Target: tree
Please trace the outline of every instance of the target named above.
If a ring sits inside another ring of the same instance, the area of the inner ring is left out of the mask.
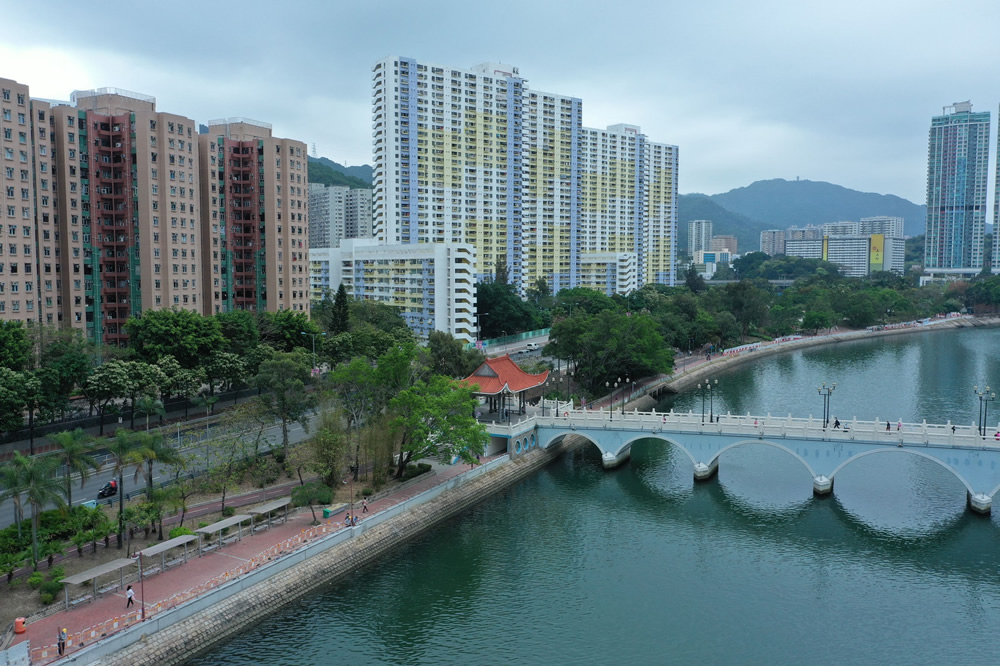
[[[401,435],[398,462],[395,478],[401,478],[409,462],[431,456],[460,457],[467,462],[473,462],[476,455],[482,453],[488,440],[488,436],[483,426],[477,422],[473,415],[478,402],[472,391],[455,381],[441,376],[433,376],[427,381],[421,381],[397,395],[390,403],[390,410],[395,415],[394,422],[400,429]]]
[[[209,389],[209,394],[214,396],[216,384],[219,384],[220,390],[232,389],[232,387],[242,382],[245,376],[245,365],[242,359],[233,353],[221,351],[215,351],[208,359],[204,367]]]
[[[243,357],[260,343],[260,334],[254,313],[244,310],[234,310],[229,312],[217,313],[214,317],[219,321],[220,331],[224,340],[222,350],[234,354],[239,357]]]
[[[102,443],[102,447],[114,458],[114,474],[118,482],[119,516],[117,535],[117,548],[122,549],[125,526],[124,509],[124,489],[123,480],[124,472],[130,468],[134,469],[136,479],[140,475],[143,467],[143,449],[146,445],[147,436],[143,433],[137,433],[124,429],[119,429],[114,437]]]
[[[347,425],[348,437],[362,427],[368,417],[384,405],[384,398],[380,394],[380,385],[375,369],[370,361],[363,357],[354,359],[350,364],[338,366],[328,378],[342,407]],[[355,444],[354,477],[357,481],[359,466],[360,439]],[[324,415],[323,424],[328,427],[327,420]],[[390,363],[384,368],[388,371]]]
[[[145,416],[145,431],[149,432],[149,419],[151,415],[156,414],[162,418],[166,416],[166,412],[162,401],[151,396],[146,395],[136,399],[135,410]]]
[[[57,451],[53,455],[58,461],[63,470],[65,495],[68,505],[72,508],[71,475],[75,473],[80,475],[80,485],[82,489],[89,478],[91,470],[100,470],[100,465],[93,456],[92,437],[78,428],[72,431],[64,431],[49,436],[49,440],[57,446]]]
[[[345,333],[349,331],[350,325],[350,319],[348,301],[348,297],[344,283],[342,281],[338,288],[334,302],[331,320],[330,333],[334,334]]]
[[[23,496],[26,486],[26,476],[24,464],[31,459],[22,455],[20,457],[16,456],[11,461],[0,466],[0,487],[4,488],[0,497],[0,501],[11,499],[14,510],[14,521],[17,526],[18,542],[22,540],[21,525],[24,520],[23,509]]]
[[[707,287],[704,279],[698,272],[693,264],[691,264],[688,269],[685,278],[685,284],[692,292],[697,293],[704,291]]]
[[[152,434],[145,437],[144,445],[138,450],[138,454],[145,466],[146,495],[149,501],[153,501],[153,470],[154,464],[169,465],[179,464],[182,460],[181,454],[167,443],[160,434]]]
[[[505,254],[497,256],[493,278],[493,282],[502,285],[506,285],[510,284],[510,278],[507,263],[507,258]]]
[[[219,396],[214,396],[202,394],[192,398],[191,401],[196,407],[204,407],[206,417],[212,413],[214,404],[219,400]]]
[[[26,331],[21,321],[0,321],[0,367],[18,371],[28,367],[31,359],[31,344]]]
[[[54,408],[63,411],[74,388],[84,386],[92,367],[89,346],[78,330],[57,330],[49,333],[47,343],[42,345],[39,361],[39,367],[52,371],[52,379],[43,383],[43,389],[47,395],[47,402]]]
[[[184,369],[198,367],[207,356],[225,344],[221,331],[221,325],[218,319],[187,310],[150,309],[143,312],[141,318],[130,318],[126,325],[130,345],[136,352],[139,358],[149,363],[155,363],[165,355],[172,355]]]
[[[260,313],[259,325],[262,340],[277,351],[284,352],[290,352],[298,347],[302,347],[307,338],[301,334],[304,332],[310,335],[322,333],[319,328],[309,317],[306,313],[287,310]]]
[[[167,390],[169,391],[169,395],[174,395],[186,399],[185,408],[185,420],[188,416],[188,405],[191,401],[201,390],[205,382],[205,376],[204,371],[200,368],[188,370],[178,368],[177,372],[168,378]]]
[[[14,432],[23,428],[23,419],[25,399],[23,387],[24,379],[24,373],[12,370],[5,367],[0,367],[0,431]]]
[[[14,572],[21,568],[28,559],[30,555],[30,551],[27,550],[18,552],[6,552],[0,553],[0,573],[6,574],[8,586],[12,583]]]
[[[491,282],[481,282],[476,285],[477,308],[480,315],[481,337],[486,338],[501,337],[505,330],[508,335],[517,332],[534,330],[540,327],[543,322],[542,314],[534,308],[534,304],[522,301],[513,285],[496,280]]]
[[[745,338],[751,326],[762,324],[766,318],[769,302],[769,296],[767,292],[757,287],[749,280],[742,280],[738,283],[726,285],[726,299],[729,309],[741,327],[741,335]]]
[[[265,392],[259,397],[270,414],[281,421],[283,451],[287,455],[288,450],[288,424],[298,421],[304,430],[308,429],[308,414],[316,404],[315,395],[306,389],[312,382],[311,365],[302,351],[289,353],[277,352],[273,359],[263,362],[256,379],[256,386]]]
[[[350,442],[340,425],[340,415],[334,412],[323,412],[320,425],[315,433],[308,441],[307,447],[297,448],[308,448],[310,455],[310,468],[322,477],[324,483],[329,486],[335,486],[338,482],[342,471],[349,458],[350,452]]]
[[[802,329],[805,331],[811,331],[814,333],[820,329],[831,328],[831,315],[829,312],[809,311],[804,314],[802,322]]]
[[[130,428],[134,428],[136,405],[136,401],[140,396],[155,397],[159,395],[161,387],[168,384],[168,380],[165,374],[158,366],[140,361],[131,361],[125,363],[128,376],[128,387],[126,393],[130,408]]]
[[[216,490],[221,493],[221,510],[225,513],[225,503],[228,491],[238,482],[237,475],[238,467],[247,456],[248,452],[246,442],[236,434],[228,434],[211,442],[210,453],[210,464],[209,477]]]
[[[305,506],[309,506],[313,518],[312,525],[319,525],[314,506],[332,503],[333,492],[329,487],[317,482],[310,483],[293,488],[291,495],[293,504],[298,507]]]
[[[14,464],[22,469],[23,479],[23,486],[25,498],[32,508],[31,524],[32,530],[32,563],[37,566],[39,559],[38,534],[40,513],[48,504],[53,504],[60,508],[66,505],[63,494],[64,490],[54,475],[57,463],[55,458],[48,456],[38,456],[26,458],[16,451]]]
[[[99,435],[104,436],[104,422],[106,413],[111,410],[117,411],[116,400],[126,398],[132,390],[131,380],[128,366],[126,362],[116,360],[105,363],[96,368],[87,381],[85,391],[92,404],[97,404],[100,416],[100,426]]]
[[[179,526],[183,527],[188,506],[187,501],[195,492],[195,487],[190,476],[185,473],[192,461],[190,456],[180,455],[176,461],[168,464],[166,473],[171,482],[167,487],[166,501],[174,512],[180,511]]]
[[[431,369],[433,373],[455,378],[464,378],[476,370],[485,361],[485,355],[475,349],[465,349],[463,344],[449,333],[438,331],[432,331],[428,337],[428,348],[430,352],[430,359]]]

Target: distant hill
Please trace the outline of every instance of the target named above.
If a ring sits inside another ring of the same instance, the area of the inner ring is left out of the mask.
[[[710,197],[702,194],[679,195],[678,204],[678,249],[686,254],[688,239],[688,223],[693,220],[711,220],[713,224],[713,235],[732,235],[737,238],[738,246],[737,250],[740,254],[759,250],[760,231],[771,227],[766,224],[723,208]]]
[[[311,174],[313,165],[320,165],[332,171],[351,178],[352,182],[356,181],[361,184],[351,184],[350,186],[356,188],[372,188],[373,170],[370,165],[366,165],[346,167],[327,158],[323,157],[316,158],[309,156],[310,175]],[[310,176],[310,182],[320,182],[322,181],[314,180]],[[326,184],[349,184],[347,183],[323,183]]]
[[[710,196],[711,200],[727,210],[764,223],[766,228],[784,229],[790,226],[801,226],[846,220],[858,220],[862,217],[883,215],[904,217],[904,234],[917,235],[924,232],[925,207],[893,195],[860,192],[829,183],[816,181],[774,179],[755,182],[749,186]]]

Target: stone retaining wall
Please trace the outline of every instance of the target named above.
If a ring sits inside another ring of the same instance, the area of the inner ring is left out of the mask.
[[[283,572],[208,607],[160,631],[146,635],[115,653],[103,655],[93,654],[88,660],[82,652],[77,663],[98,663],[109,666],[133,666],[179,664],[240,633],[287,604],[366,565],[433,526],[480,502],[531,474],[582,442],[579,437],[567,437],[561,445],[543,450],[537,449],[487,473],[426,503],[363,532],[360,536],[330,548]]]

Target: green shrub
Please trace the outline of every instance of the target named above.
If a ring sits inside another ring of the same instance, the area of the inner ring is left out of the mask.
[[[362,496],[367,497],[371,496],[374,492],[372,488],[368,487],[366,487],[361,490]]]
[[[64,590],[62,583],[55,581],[47,581],[41,584],[40,590],[43,598],[47,594],[53,596],[57,595]]]
[[[27,581],[29,585],[32,589],[38,589],[44,581],[44,574],[40,571],[34,571],[29,577]]]
[[[190,528],[178,526],[170,530],[169,534],[169,538],[172,539],[184,535],[193,535],[194,533]]]
[[[198,526],[200,528],[208,527],[209,523],[201,521],[199,521]]]
[[[55,566],[48,570],[48,577],[50,581],[61,581],[65,576],[65,572],[63,566]]]
[[[403,475],[403,480],[407,480],[425,473],[431,469],[431,465],[428,463],[422,463],[416,464],[410,463],[406,468]]]
[[[231,517],[235,515],[235,508],[231,506],[227,506],[222,510],[221,515],[225,518]]]
[[[44,605],[48,605],[52,603],[54,599],[53,595],[49,593],[41,593],[41,600]]]

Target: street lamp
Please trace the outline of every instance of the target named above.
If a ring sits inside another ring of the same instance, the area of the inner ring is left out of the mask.
[[[832,393],[836,388],[837,384],[835,383],[828,387],[824,381],[821,387],[817,387],[818,394],[822,396],[824,402],[823,415],[823,427],[824,429],[828,427],[830,418],[830,406]]]
[[[697,384],[697,389],[701,392],[702,400],[702,410],[701,415],[702,425],[704,425],[704,420],[706,397],[706,393],[709,399],[710,409],[710,424],[714,419],[714,414],[713,389],[717,389],[718,383],[718,379],[713,380],[707,380],[703,386],[701,383]]]
[[[622,416],[624,416],[624,409],[627,397],[626,390],[631,382],[627,374],[624,384],[622,385],[621,412]]]
[[[311,336],[312,340],[313,367],[314,371],[317,367],[316,347],[316,336],[324,336],[328,334],[326,332],[318,333],[309,333],[302,330],[301,334],[307,336]]]
[[[481,323],[480,318],[489,315],[488,311],[483,313],[476,313],[477,327],[477,341],[482,341],[481,330]]]
[[[980,435],[985,437],[986,433],[988,404],[995,400],[996,396],[995,392],[991,392],[991,388],[988,385],[980,392],[978,385],[973,387],[974,394],[979,398],[980,405],[979,420],[979,429]]]
[[[613,411],[614,394],[609,381],[605,381],[606,391],[610,392],[611,398],[611,402],[609,412],[610,416],[610,420],[613,421]],[[614,386],[617,387],[617,382]]]

